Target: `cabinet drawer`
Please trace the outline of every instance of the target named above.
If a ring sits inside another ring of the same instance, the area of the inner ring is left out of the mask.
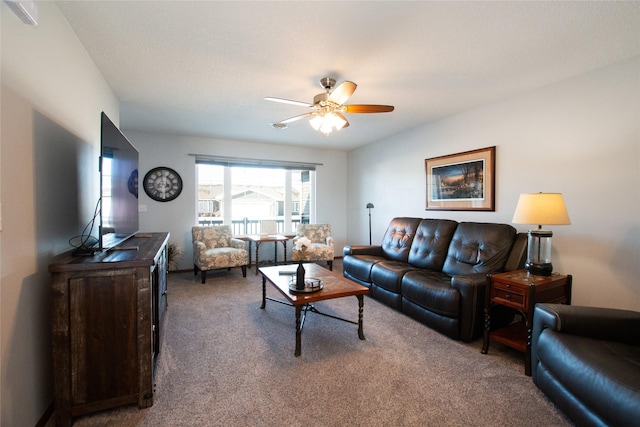
[[[492,301],[517,308],[525,309],[525,302],[526,300],[525,295],[522,291],[513,288],[508,285],[502,284],[494,283],[491,292],[491,297]]]

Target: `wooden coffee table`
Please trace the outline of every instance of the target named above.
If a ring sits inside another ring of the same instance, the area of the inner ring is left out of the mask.
[[[301,356],[301,334],[307,312],[311,312],[339,320],[358,325],[358,335],[361,340],[365,339],[363,331],[363,317],[364,295],[370,293],[368,288],[346,279],[334,272],[313,263],[305,263],[306,278],[312,277],[322,280],[323,287],[320,291],[301,293],[290,291],[289,285],[292,275],[283,273],[295,272],[297,264],[265,267],[258,268],[263,277],[262,284],[262,302],[261,309],[265,309],[266,299],[295,307],[296,321],[295,325],[296,339],[295,356]],[[320,312],[312,305],[315,302],[355,295],[358,300],[358,322],[352,321]],[[266,282],[274,286],[286,300],[286,301],[266,297]]]

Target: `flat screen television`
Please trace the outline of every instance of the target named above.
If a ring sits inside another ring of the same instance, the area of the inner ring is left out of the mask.
[[[99,251],[107,250],[121,243],[139,231],[138,196],[138,168],[139,154],[137,150],[107,116],[103,111],[101,117],[101,141],[100,166],[100,210]]]

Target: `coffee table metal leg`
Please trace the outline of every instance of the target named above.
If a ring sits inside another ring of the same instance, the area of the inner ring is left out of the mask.
[[[256,262],[256,266],[255,275],[259,274],[258,273],[259,263],[259,250],[260,242],[255,241],[256,257],[255,255]]]
[[[261,309],[265,309],[266,301],[266,278],[263,274],[262,281],[262,300]]]
[[[301,318],[302,306],[300,305],[296,305],[295,307],[296,325],[296,339],[295,356],[297,357],[301,355],[301,329],[302,327],[301,322]]]
[[[364,340],[365,340],[365,337],[363,331],[363,316],[364,296],[362,295],[357,295],[358,303],[359,307],[358,318],[358,333],[359,339]]]
[[[278,249],[277,245],[277,241],[274,241],[274,265],[278,265],[277,256]]]

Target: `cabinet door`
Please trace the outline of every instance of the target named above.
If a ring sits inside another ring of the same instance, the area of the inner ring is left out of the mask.
[[[69,285],[70,307],[71,393],[72,405],[81,405],[108,399],[121,399],[137,402],[139,375],[137,351],[137,279],[135,273],[130,270],[122,275],[117,272],[101,276],[93,276],[71,279]]]
[[[153,340],[152,355],[153,365],[155,368],[155,359],[159,353],[160,347],[161,328],[162,326],[167,304],[167,267],[166,246],[161,252],[156,265],[154,267],[151,275],[152,281],[153,305],[153,325],[152,342]]]
[[[167,257],[167,250],[166,245],[163,250],[157,266],[158,279],[159,301],[159,323],[161,326],[166,311],[167,303],[167,276],[168,272]]]

